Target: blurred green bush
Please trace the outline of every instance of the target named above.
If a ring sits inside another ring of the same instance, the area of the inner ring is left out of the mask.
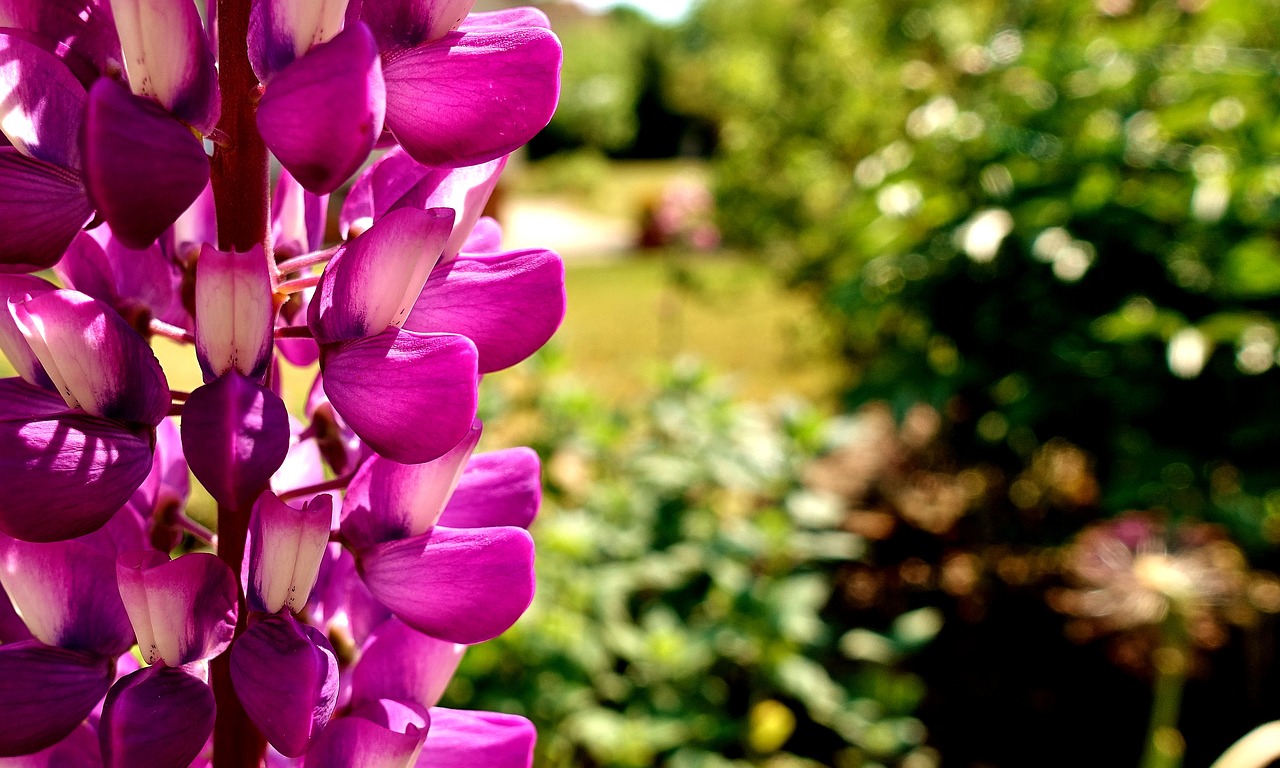
[[[1280,538],[1280,469],[1274,460],[1280,425],[1275,383],[1280,310],[1280,100],[1278,91],[1280,4],[1273,0],[932,0],[705,0],[682,31],[670,96],[681,107],[718,125],[717,189],[721,228],[728,242],[758,247],[796,285],[821,297],[850,364],[849,405],[886,397],[900,408],[921,400],[941,408],[952,426],[949,439],[964,462],[991,461],[1015,475],[1050,438],[1063,437],[1096,456],[1104,511],[1151,507],[1224,521],[1255,550]]]
[[[879,633],[849,626],[839,593],[839,573],[863,556],[863,539],[842,529],[843,508],[801,489],[800,470],[824,444],[825,424],[813,411],[795,405],[773,413],[736,403],[696,367],[676,367],[646,400],[624,409],[605,408],[597,398],[553,380],[551,357],[543,354],[522,380],[488,392],[484,409],[522,427],[544,459],[549,491],[533,533],[538,546],[538,594],[528,615],[503,637],[470,649],[445,703],[525,713],[539,725],[539,765],[682,768],[868,766],[916,751],[925,733],[912,714],[924,692],[920,680],[894,666],[938,631],[938,615],[929,609],[903,617]]]

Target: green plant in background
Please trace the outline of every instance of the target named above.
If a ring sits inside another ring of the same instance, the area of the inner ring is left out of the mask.
[[[1097,457],[1105,511],[1156,507],[1226,522],[1255,551],[1280,533],[1280,479],[1271,448],[1280,437],[1280,401],[1272,396],[1280,314],[1280,171],[1277,84],[1277,2],[1096,0],[875,2],[861,0],[705,0],[684,32],[672,98],[718,123],[721,141],[716,169],[722,229],[728,241],[757,245],[793,283],[821,296],[851,364],[850,404],[887,396],[901,406],[921,400],[943,409],[953,426],[951,439],[963,460],[993,461],[1016,473],[1049,438],[1064,437]]]
[[[919,680],[895,666],[937,631],[937,615],[929,610],[905,617],[878,634],[848,625],[836,587],[840,570],[863,555],[863,539],[841,529],[843,512],[802,489],[799,470],[824,446],[825,423],[809,410],[793,406],[772,414],[735,403],[700,370],[684,366],[669,372],[649,399],[625,410],[610,410],[564,384],[527,390],[518,383],[486,408],[528,417],[525,427],[546,461],[551,493],[538,524],[540,589],[529,618],[503,639],[470,649],[449,700],[500,703],[545,725],[539,747],[541,766],[748,766],[869,766],[910,754],[930,765],[922,726],[912,715],[924,690]]]

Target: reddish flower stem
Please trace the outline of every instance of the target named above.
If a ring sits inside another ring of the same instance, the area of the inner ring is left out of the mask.
[[[315,286],[319,284],[322,275],[314,274],[279,283],[274,290],[277,294],[286,295],[294,293],[298,293]]]
[[[251,0],[217,0],[219,83],[221,95],[221,116],[218,129],[225,140],[215,145],[212,163],[212,184],[215,200],[219,249],[245,252],[262,243],[270,259],[270,243],[268,238],[269,180],[267,151],[256,126],[256,106],[260,87],[248,61],[247,42]],[[266,742],[243,709],[231,683],[229,651],[211,661],[210,680],[218,707],[213,738],[213,768],[259,768],[265,760]],[[218,506],[217,554],[236,574],[240,574],[248,528],[248,511]],[[236,637],[245,631],[247,615],[244,594],[240,594]]]
[[[287,501],[301,497],[332,490],[345,490],[355,475],[354,471],[323,482],[287,491],[278,495],[281,501]]]
[[[307,253],[279,262],[276,266],[276,273],[281,276],[329,261],[337,253],[338,247]]]
[[[185,330],[177,326],[152,318],[149,322],[149,330],[152,335],[161,336],[172,340],[176,342],[187,344],[194,344],[195,340],[194,336]]]

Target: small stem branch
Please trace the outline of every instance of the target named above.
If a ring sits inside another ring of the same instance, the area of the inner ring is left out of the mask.
[[[184,391],[174,390],[170,389],[170,396],[172,401],[178,403],[184,403],[189,399],[190,393]]]
[[[304,254],[276,263],[276,273],[281,276],[329,261],[337,253],[338,247]]]
[[[351,472],[323,482],[287,491],[279,495],[280,501],[286,501],[297,498],[327,491],[345,489],[356,474]]]
[[[184,404],[182,403],[171,403],[167,415],[170,416],[180,416],[183,414]]]
[[[195,337],[184,329],[154,318],[149,321],[149,329],[152,335],[164,337],[179,343],[190,344],[195,344]]]
[[[276,294],[286,295],[301,292],[309,288],[316,286],[320,281],[321,275],[310,275],[280,283],[275,289]]]

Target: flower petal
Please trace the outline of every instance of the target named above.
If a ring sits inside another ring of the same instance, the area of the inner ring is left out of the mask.
[[[214,60],[196,4],[190,0],[110,0],[120,40],[126,72],[134,94],[153,99],[181,120],[205,134],[216,125],[219,115],[219,95]]]
[[[76,139],[86,96],[84,87],[57,57],[14,35],[0,32],[0,104],[4,104],[4,113],[0,118],[0,130],[13,146],[27,156],[65,168],[79,169],[80,157]]]
[[[362,578],[372,594],[411,627],[442,640],[470,644],[492,639],[514,624],[531,603],[534,591],[533,542],[528,533],[518,528],[450,529],[437,526],[430,534],[378,545],[359,552],[358,564]]]
[[[460,478],[470,456],[481,436],[482,426],[477,420],[467,435],[455,446],[442,456],[420,464],[402,464],[376,456],[365,462],[352,480],[344,497],[341,532],[348,544],[356,548],[426,533],[435,524]]]
[[[535,27],[550,28],[550,21],[544,12],[535,7],[524,6],[493,11],[471,13],[458,28],[462,31],[490,27]]]
[[[387,103],[386,123],[406,152],[423,164],[444,167],[474,165],[496,159],[523,145],[549,122],[558,99],[561,50],[558,39],[547,29],[534,27],[512,29],[492,28],[462,33],[449,33],[440,41],[388,55],[384,64]]]
[[[313,627],[300,623],[287,613],[268,617],[251,625],[246,633],[237,639],[231,650],[231,677],[237,696],[248,714],[274,748],[287,756],[295,757],[304,753],[313,737],[325,727],[333,713],[339,692],[338,664],[332,647],[322,633]]]
[[[382,47],[412,46],[439,39],[459,26],[474,4],[476,0],[385,0],[363,4],[360,17],[370,26]]]
[[[476,222],[460,250],[471,255],[497,253],[501,250],[502,229],[496,220],[487,216],[482,216]]]
[[[70,63],[76,59],[88,70],[82,78],[95,79],[99,72],[106,71],[111,61],[120,62],[120,47],[109,4],[92,0],[72,0],[61,2],[46,2],[42,0],[6,0],[0,3],[0,27],[8,27],[33,33],[43,39],[57,44],[53,52]]]
[[[499,526],[511,526],[527,528],[537,514],[541,500],[541,470],[539,457],[531,448],[517,447],[472,456],[462,477],[437,524],[453,528],[475,528]]]
[[[251,512],[248,557],[248,583],[245,597],[251,610],[275,613],[285,607],[294,612],[302,610],[309,598],[317,577],[328,542],[333,515],[333,497],[328,494],[319,495],[299,509],[286,504],[268,490],[259,497]]]
[[[434,207],[426,211],[406,209],[389,213],[366,232],[339,250],[326,267],[309,306],[309,322],[317,342],[321,344],[372,336],[402,325],[437,260],[453,224],[453,211]]]
[[[327,194],[337,189],[364,163],[382,131],[385,114],[385,93],[380,61],[374,39],[364,24],[355,24],[284,68],[268,85],[257,109],[257,126],[267,146],[304,188],[317,194]]]
[[[102,768],[102,761],[97,737],[93,727],[86,722],[79,725],[69,735],[48,748],[29,754],[16,757],[0,758],[0,768]]]
[[[66,737],[86,718],[107,691],[114,676],[114,664],[112,659],[92,654],[45,646],[35,640],[0,646],[0,710],[5,714],[0,719],[0,756],[22,755],[45,749]]]
[[[308,193],[286,169],[282,169],[273,197],[271,217],[273,253],[277,260],[300,255],[323,248],[328,196]]]
[[[27,541],[57,541],[83,535],[102,527],[127,501],[137,487],[144,481],[151,467],[151,447],[149,430],[130,430],[112,422],[73,413],[0,419],[0,444],[6,447],[0,454],[0,487],[5,488],[5,502],[0,507],[0,532]]]
[[[357,706],[364,702],[388,699],[409,703],[428,708],[438,703],[459,664],[466,649],[465,645],[435,639],[413,629],[395,618],[381,624],[363,648],[352,678],[352,703]]]
[[[288,413],[280,398],[264,387],[232,370],[192,392],[183,409],[181,428],[183,449],[192,472],[219,504],[239,510],[248,510],[249,506],[268,485],[271,476],[282,464],[287,455],[290,438]]]
[[[0,583],[36,639],[48,645],[113,657],[123,654],[134,642],[134,634],[116,585],[115,563],[117,551],[108,533],[101,531],[73,540],[51,543],[28,543],[0,535]]]
[[[349,0],[254,0],[251,10],[249,33],[249,54],[252,67],[261,82],[266,83],[277,73],[302,56],[313,46],[329,41],[342,30]]]
[[[464,337],[446,334],[421,335],[392,328],[377,336],[324,348],[322,356],[323,383],[331,403],[360,438],[381,456],[404,464],[421,463],[444,455],[467,435],[474,419],[477,403],[476,352],[473,344]]]
[[[357,647],[363,644],[374,630],[391,617],[390,611],[374,599],[358,576],[354,558],[350,551],[335,542],[327,549],[308,609],[312,621],[330,632],[337,631],[345,636],[349,636]]]
[[[331,722],[313,743],[305,757],[305,768],[408,768],[413,765],[426,735],[426,730],[409,725],[405,732],[397,732],[360,717],[344,717]]]
[[[50,390],[56,389],[10,312],[0,310],[0,350],[13,368],[25,382]],[[6,307],[9,300],[20,300],[27,294],[33,295],[57,289],[54,285],[42,279],[28,275],[0,275],[0,300]]]
[[[245,253],[224,252],[205,244],[196,267],[195,308],[197,354],[206,382],[234,369],[250,379],[261,381],[266,372],[272,348],[274,321],[271,276],[262,244]]]
[[[106,768],[187,768],[204,747],[213,729],[216,707],[214,694],[207,684],[183,669],[170,667],[148,667],[129,674],[115,683],[107,696],[98,730],[100,745]]]
[[[154,354],[146,343],[117,313],[104,303],[75,291],[58,290],[44,292],[10,304],[11,314],[48,375],[70,407],[82,409],[90,415],[155,427],[167,414],[170,399],[167,381]]]
[[[211,553],[188,553],[170,561],[166,554],[152,550],[124,553],[117,559],[117,579],[122,599],[136,634],[140,650],[146,662],[174,667],[211,658],[222,652],[231,643],[238,611],[236,578],[227,565]]]
[[[89,220],[92,210],[79,179],[72,174],[54,165],[26,157],[13,147],[0,146],[0,272],[31,272],[47,268],[56,263],[81,227]]]
[[[406,329],[425,333],[438,332],[458,333],[471,339],[478,348],[480,373],[488,373],[509,367],[523,360],[544,345],[559,327],[564,317],[566,302],[563,264],[558,254],[545,250],[529,250],[489,255],[464,255],[434,269],[404,325]]]
[[[466,711],[434,707],[429,710],[431,721],[431,730],[419,758],[418,766],[425,768],[471,768],[476,765],[491,768],[529,768],[532,764],[537,729],[524,717],[492,712]]]
[[[150,245],[190,207],[209,183],[210,166],[202,144],[189,129],[153,101],[131,94],[110,78],[100,78],[89,91],[82,146],[85,181],[91,199],[122,243],[139,250]]]

